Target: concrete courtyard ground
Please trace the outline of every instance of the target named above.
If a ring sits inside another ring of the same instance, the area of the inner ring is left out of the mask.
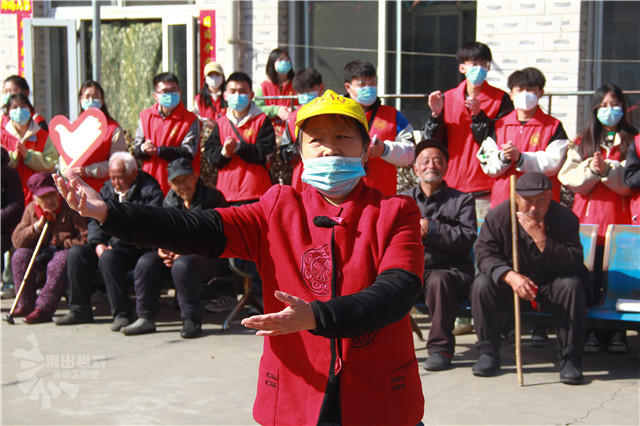
[[[255,425],[252,414],[262,339],[240,325],[238,318],[227,333],[219,333],[225,314],[206,314],[203,337],[191,340],[180,339],[179,333],[181,326],[178,312],[173,309],[171,300],[166,298],[160,310],[157,333],[131,337],[109,331],[108,303],[102,302],[96,308],[95,324],[60,327],[53,324],[27,325],[17,318],[14,326],[2,321],[1,421],[3,425],[164,425]],[[458,336],[453,368],[442,372],[420,371],[426,402],[424,424],[433,425],[640,425],[639,359],[640,339],[636,332],[629,332],[630,351],[625,355],[600,354],[584,357],[585,384],[578,386],[559,384],[555,353],[555,338],[547,348],[534,348],[527,345],[528,336],[523,336],[524,387],[517,387],[513,344],[502,347],[503,369],[498,376],[491,378],[473,377],[470,369],[477,356],[474,335]],[[427,356],[425,343],[415,337],[416,355],[421,363]],[[416,319],[426,337],[429,328],[428,317],[418,314]],[[2,300],[2,316],[8,311],[11,301]],[[66,313],[64,301],[56,315]]]

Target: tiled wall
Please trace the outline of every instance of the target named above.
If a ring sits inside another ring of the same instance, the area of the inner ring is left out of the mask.
[[[477,40],[484,42],[490,46],[494,59],[494,63],[487,79],[490,83],[508,91],[506,84],[508,76],[516,70],[531,66],[540,69],[547,79],[545,90],[549,92],[556,91],[572,91],[581,90],[584,86],[584,63],[580,60],[586,56],[586,8],[582,2],[574,0],[556,1],[528,0],[504,1],[479,0],[477,4]],[[578,115],[579,98],[575,96],[553,97],[552,115],[561,121],[570,137],[574,137],[581,124]],[[549,100],[545,96],[540,103],[546,109]]]

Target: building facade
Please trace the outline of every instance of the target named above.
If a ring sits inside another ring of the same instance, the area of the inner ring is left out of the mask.
[[[589,97],[572,93],[592,90],[609,81],[626,90],[640,90],[640,2],[633,1],[523,0],[518,2],[489,0],[469,1],[293,1],[261,0],[249,1],[193,0],[174,1],[110,0],[100,2],[100,77],[112,115],[133,133],[139,111],[153,104],[151,78],[161,70],[177,73],[183,90],[183,102],[189,107],[202,82],[201,70],[205,60],[220,61],[227,75],[236,69],[249,73],[256,86],[266,78],[265,67],[270,50],[283,46],[290,53],[295,70],[312,66],[322,73],[326,87],[343,93],[342,66],[354,59],[368,59],[378,68],[379,94],[414,94],[408,98],[389,98],[385,101],[401,109],[416,129],[421,127],[427,114],[425,93],[452,88],[461,81],[454,54],[460,45],[475,39],[490,45],[494,58],[487,81],[506,90],[507,76],[515,70],[534,65],[547,76],[546,93],[555,94],[542,100],[541,105],[562,121],[571,138],[582,128]],[[30,82],[35,105],[47,119],[60,113],[74,117],[78,114],[77,88],[93,74],[92,21],[95,11],[91,1],[30,1],[31,16],[20,20],[13,9],[29,1],[4,0],[1,18],[2,78],[21,72]],[[640,95],[630,95],[635,125],[640,126],[638,107]],[[202,32],[206,12],[211,33]]]

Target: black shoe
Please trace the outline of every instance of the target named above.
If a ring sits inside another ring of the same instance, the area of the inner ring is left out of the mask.
[[[86,313],[74,311],[69,311],[67,314],[55,320],[55,324],[60,326],[69,325],[82,324],[87,323],[91,323],[94,321],[92,313]]]
[[[489,377],[495,375],[500,369],[500,354],[496,352],[491,353],[482,353],[479,358],[477,362],[472,366],[472,371],[473,375],[481,377]]]
[[[137,335],[151,333],[156,331],[155,321],[151,319],[139,318],[137,320],[129,325],[121,327],[120,331],[126,335]]]
[[[129,315],[124,315],[118,314],[114,319],[114,320],[111,326],[111,331],[117,332],[121,330],[122,328],[127,326],[133,322],[133,318]]]
[[[574,385],[583,383],[583,376],[582,369],[580,363],[568,358],[564,358],[560,364],[560,373],[559,375],[561,383]]]
[[[626,340],[625,335],[623,331],[617,331],[609,341],[607,347],[608,352],[618,354],[627,354],[628,346]]]
[[[451,364],[451,359],[448,354],[436,352],[437,353],[430,354],[428,358],[424,362],[423,367],[428,371],[439,371],[447,369]]]
[[[587,337],[584,348],[584,353],[587,354],[595,354],[599,352],[602,348],[602,344],[601,344],[593,331],[590,331]]]
[[[183,322],[183,327],[180,334],[182,338],[188,339],[189,338],[196,338],[202,334],[202,323],[191,319],[185,319],[184,324]]]
[[[530,342],[531,346],[536,347],[545,347],[549,345],[550,340],[545,329],[541,328],[531,330],[531,338]]]

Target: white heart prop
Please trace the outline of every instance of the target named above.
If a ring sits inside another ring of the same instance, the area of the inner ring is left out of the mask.
[[[108,126],[106,116],[98,109],[90,108],[85,111],[71,124],[66,117],[60,115],[53,118],[50,123],[50,136],[59,153],[68,167],[82,167],[96,149],[98,149],[105,138]]]

